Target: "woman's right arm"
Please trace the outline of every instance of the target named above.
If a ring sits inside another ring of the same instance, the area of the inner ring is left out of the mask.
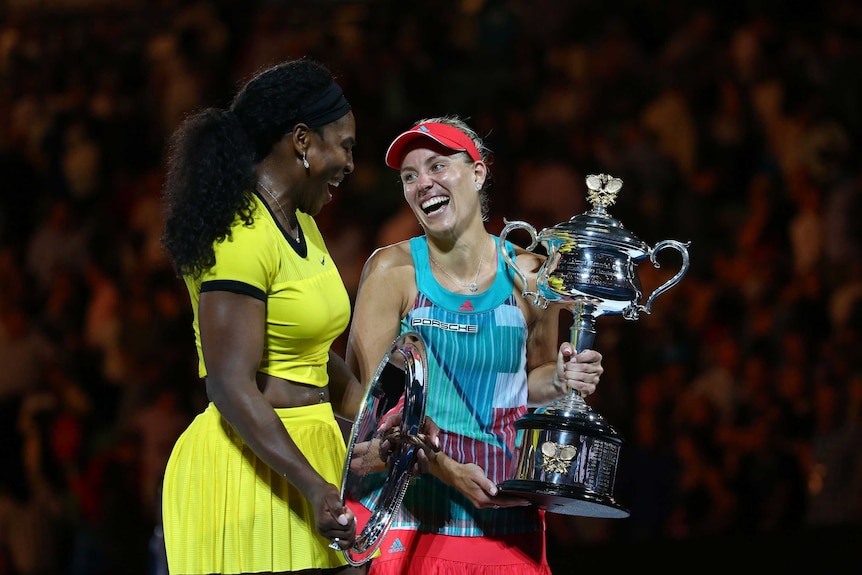
[[[265,302],[245,295],[224,291],[212,291],[200,294],[199,317],[202,351],[207,368],[206,387],[208,396],[223,416],[256,454],[276,472],[284,477],[305,495],[314,506],[318,531],[327,538],[338,538],[352,543],[355,536],[355,524],[350,512],[342,507],[340,488],[327,482],[312,467],[293,441],[273,408],[260,391],[256,382],[256,373],[262,356],[265,318]]]
[[[413,264],[408,241],[376,250],[368,259],[361,274],[345,356],[347,364],[366,389],[380,362],[399,333],[401,319],[416,293]]]

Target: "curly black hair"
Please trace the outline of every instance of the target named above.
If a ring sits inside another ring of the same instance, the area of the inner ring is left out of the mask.
[[[202,109],[189,116],[171,136],[168,151],[166,178],[163,197],[165,220],[162,242],[178,274],[197,277],[215,264],[214,243],[229,238],[231,225],[237,216],[247,225],[252,224],[253,192],[256,182],[255,165],[268,155],[275,144],[299,122],[299,113],[319,96],[333,81],[332,73],[322,64],[303,58],[274,66],[257,74],[240,89],[228,110],[213,108]]]

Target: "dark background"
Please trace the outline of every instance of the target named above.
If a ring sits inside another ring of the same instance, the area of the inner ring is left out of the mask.
[[[348,1],[7,1],[0,5],[0,443],[0,571],[1,575],[152,573],[158,480],[176,435],[205,402],[195,362],[187,295],[160,249],[160,199],[166,138],[185,114],[201,106],[226,106],[236,87],[256,70],[279,61],[308,55],[327,64],[339,78],[358,118],[357,168],[320,216],[320,225],[352,295],[363,263],[374,248],[419,233],[411,214],[405,212],[396,176],[381,160],[390,139],[421,117],[459,113],[478,129],[494,152],[490,229],[499,233],[504,218],[526,220],[540,230],[586,210],[584,176],[606,172],[626,182],[611,213],[650,246],[665,238],[691,242],[691,271],[637,322],[600,317],[595,348],[604,354],[605,375],[590,402],[625,438],[614,492],[632,516],[621,521],[548,515],[550,561],[555,574],[654,567],[667,571],[772,568],[787,572],[858,573],[862,522],[862,425],[860,175],[862,8],[858,2],[577,0]],[[647,295],[678,269],[680,257],[662,251],[659,270],[642,263],[638,272]]]

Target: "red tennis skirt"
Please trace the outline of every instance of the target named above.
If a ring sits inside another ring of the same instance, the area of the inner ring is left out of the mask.
[[[390,529],[379,547],[379,555],[372,559],[368,575],[551,575],[546,555],[546,540],[544,531],[489,537],[473,537],[432,534],[414,530]],[[365,510],[355,506],[359,526],[363,525],[369,518],[359,516]]]

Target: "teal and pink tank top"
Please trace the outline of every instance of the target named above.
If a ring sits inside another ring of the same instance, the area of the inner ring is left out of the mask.
[[[413,306],[401,323],[401,332],[417,331],[426,343],[429,382],[426,412],[441,428],[441,449],[461,463],[472,462],[484,469],[487,476],[498,484],[515,476],[518,444],[514,422],[526,413],[527,397],[526,358],[527,324],[517,303],[512,274],[498,253],[495,283],[485,292],[467,295],[450,292],[439,285],[430,271],[426,237],[420,236],[410,241],[419,292]],[[429,475],[413,477],[404,498],[400,512],[393,522],[392,529],[415,529],[449,535],[475,536],[532,531],[543,528],[537,511],[530,507],[478,510],[459,492]],[[514,247],[507,243],[510,255],[514,258]]]

